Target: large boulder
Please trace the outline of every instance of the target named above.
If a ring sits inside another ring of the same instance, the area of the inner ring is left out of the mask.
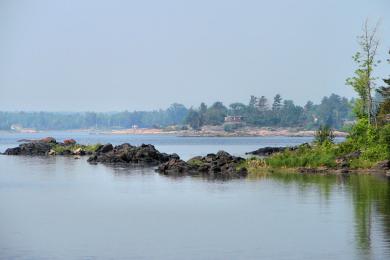
[[[155,166],[174,158],[179,160],[179,158],[176,154],[170,155],[164,153],[160,153],[153,145],[147,144],[149,145],[143,144],[140,146],[133,146],[126,143],[115,147],[111,144],[107,144],[102,147],[95,152],[88,160],[88,162],[93,163],[123,164],[128,165],[136,165],[151,166]]]
[[[193,176],[198,175],[212,179],[224,179],[243,178],[247,176],[247,169],[244,167],[240,167],[240,165],[245,159],[238,157],[233,156],[228,153],[224,151],[221,151],[216,154],[209,154],[203,157],[199,156],[191,158],[186,162],[182,160],[174,159],[164,163],[160,164],[156,171],[162,174],[167,175],[188,175]]]

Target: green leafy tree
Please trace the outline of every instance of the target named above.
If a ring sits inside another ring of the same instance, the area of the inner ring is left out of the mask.
[[[190,125],[192,129],[197,130],[199,130],[201,126],[201,117],[199,112],[192,109],[190,109],[185,119],[185,122]]]
[[[223,123],[228,111],[228,109],[224,106],[222,102],[215,102],[212,106],[208,108],[205,114],[205,124],[214,125],[219,125]]]
[[[233,103],[229,105],[230,111],[231,111],[230,114],[236,116],[243,116],[246,112],[246,105],[242,103],[236,102],[238,103]]]
[[[358,36],[358,41],[360,49],[353,57],[358,67],[355,71],[355,76],[347,79],[346,83],[352,87],[357,93],[361,101],[355,103],[356,105],[355,111],[356,111],[359,118],[367,117],[370,124],[373,118],[373,104],[372,91],[375,87],[375,81],[376,79],[373,75],[373,69],[380,61],[376,60],[377,50],[379,45],[379,41],[376,36],[378,24],[374,28],[370,28],[367,19],[364,25],[362,35]]]

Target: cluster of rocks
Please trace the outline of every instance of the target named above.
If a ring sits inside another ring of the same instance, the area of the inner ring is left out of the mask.
[[[120,164],[134,165],[151,166],[155,166],[168,161],[171,159],[179,159],[179,156],[175,154],[171,154],[161,153],[152,145],[148,144],[143,144],[140,146],[133,146],[127,143],[125,143],[120,145],[114,146],[110,144],[103,145],[97,148],[96,152],[88,159],[88,162],[93,163]]]
[[[177,158],[173,158],[169,160],[169,161],[159,165],[156,171],[162,174],[167,175],[179,176],[184,175],[189,175],[193,176],[198,175],[212,179],[223,179],[242,178],[246,177],[248,174],[246,167],[241,167],[241,165],[246,159],[239,157],[235,157],[224,151],[220,151],[216,154],[209,154],[203,157],[199,156],[192,158],[186,162]]]
[[[48,155],[52,147],[49,143],[43,142],[31,142],[29,143],[25,143],[21,144],[17,147],[13,148],[8,148],[4,153],[4,154],[9,155],[24,155],[41,156]]]
[[[38,140],[19,140],[22,141],[29,141],[21,144],[17,147],[5,149],[7,150],[3,153],[6,155],[21,155],[36,156],[59,155],[85,155],[92,154],[92,152],[84,150],[81,146],[79,148],[74,146],[78,143],[73,139],[68,139],[63,142],[57,142],[56,138],[50,137],[46,137]]]

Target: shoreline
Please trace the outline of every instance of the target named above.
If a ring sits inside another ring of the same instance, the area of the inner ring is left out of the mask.
[[[30,130],[26,131],[22,130],[18,131],[10,131],[2,130],[0,133],[33,134],[45,133],[58,131],[59,132],[71,132],[69,133],[80,132],[87,133],[91,135],[95,135],[99,134],[106,135],[170,135],[180,137],[314,137],[316,131],[312,130],[303,130],[295,128],[282,128],[260,127],[245,127],[232,132],[224,131],[223,126],[206,126],[197,131],[193,130],[185,130],[165,129],[153,128],[121,129],[103,129],[99,130],[93,129],[79,129],[57,130],[36,130],[32,131]],[[334,130],[334,135],[337,137],[346,137],[348,133]]]

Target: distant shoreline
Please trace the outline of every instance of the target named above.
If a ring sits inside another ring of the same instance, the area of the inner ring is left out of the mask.
[[[304,130],[293,128],[282,128],[260,127],[245,127],[232,132],[224,131],[222,126],[205,126],[200,131],[190,130],[173,130],[169,129],[147,128],[125,129],[113,129],[101,130],[83,129],[57,130],[63,132],[86,132],[92,135],[94,134],[115,135],[172,135],[180,137],[312,137],[316,134],[314,130]],[[58,131],[56,130],[47,130],[39,131],[30,129],[27,131],[0,131],[0,133],[36,134],[53,131]],[[345,137],[347,133],[340,131],[334,131],[335,137]]]

